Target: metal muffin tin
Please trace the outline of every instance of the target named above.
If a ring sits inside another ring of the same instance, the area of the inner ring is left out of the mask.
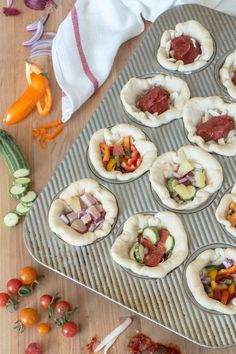
[[[129,115],[124,111],[119,95],[122,87],[131,77],[161,72],[168,74],[156,61],[156,50],[162,34],[166,29],[174,28],[177,23],[193,19],[203,24],[213,36],[216,47],[215,57],[203,70],[190,74],[175,73],[188,83],[192,96],[201,96],[218,95],[231,102],[230,98],[215,79],[219,68],[218,62],[224,54],[234,49],[236,34],[236,19],[232,17],[198,5],[184,5],[172,8],[160,16],[152,26],[111,88],[55,172],[27,215],[24,226],[24,238],[27,249],[38,262],[84,286],[158,324],[200,345],[210,347],[226,347],[236,345],[235,331],[236,325],[236,316],[221,315],[208,312],[195,304],[190,300],[183,284],[184,264],[174,270],[162,279],[143,279],[132,275],[116,264],[111,258],[110,249],[117,235],[117,231],[127,218],[136,212],[165,210],[152,195],[148,172],[132,182],[120,184],[105,181],[94,175],[87,163],[86,154],[90,138],[96,130],[124,122],[139,126],[157,147],[159,155],[167,151],[176,150],[181,146],[189,144],[181,118],[158,128],[150,128],[142,126],[130,119]],[[119,214],[117,222],[112,233],[100,241],[89,246],[75,247],[66,244],[51,232],[48,226],[48,212],[51,202],[60,191],[74,181],[88,176],[97,180],[115,194],[119,207]],[[222,187],[210,204],[193,213],[178,214],[184,224],[189,239],[189,256],[200,248],[215,243],[225,243],[236,247],[236,241],[225,232],[215,218],[215,210],[224,193],[235,183],[236,159],[214,155],[224,168],[224,181]]]

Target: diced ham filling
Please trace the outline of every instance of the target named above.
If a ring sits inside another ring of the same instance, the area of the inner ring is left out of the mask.
[[[197,127],[196,135],[201,136],[204,141],[207,142],[211,140],[218,142],[218,140],[223,139],[227,139],[228,135],[230,131],[231,130],[235,128],[235,123],[233,118],[227,115],[223,115],[221,116],[217,116],[210,118],[207,122],[200,124],[198,128]]]
[[[139,98],[138,107],[141,111],[145,112],[154,113],[160,114],[168,110],[170,107],[169,105],[170,95],[168,91],[160,87],[154,87],[145,94]]]
[[[181,35],[181,36],[174,38],[171,42],[171,47],[172,57],[177,60],[181,60],[185,63],[183,64],[188,64],[193,63],[196,58],[202,53],[200,43],[190,37],[185,35]]]
[[[102,205],[94,196],[89,193],[84,194],[79,196],[82,208],[79,212],[70,211],[73,209],[67,205],[60,217],[63,222],[77,231],[82,234],[83,234],[89,231],[94,232],[97,228],[101,227],[105,219],[106,213]]]

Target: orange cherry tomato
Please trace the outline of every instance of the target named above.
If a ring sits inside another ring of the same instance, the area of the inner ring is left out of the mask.
[[[27,327],[31,327],[32,326],[36,323],[38,322],[40,317],[38,312],[35,309],[31,308],[24,308],[24,309],[20,311],[19,315],[19,319],[23,326]]]
[[[29,285],[33,283],[33,281],[37,280],[37,273],[35,269],[31,267],[27,266],[21,269],[19,274],[19,278],[23,285]]]
[[[44,323],[41,323],[37,325],[37,330],[39,334],[47,334],[50,330],[50,326],[48,324]]]

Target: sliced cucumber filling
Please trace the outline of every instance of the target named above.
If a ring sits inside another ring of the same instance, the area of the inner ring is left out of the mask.
[[[33,191],[28,191],[27,194],[20,198],[20,202],[21,201],[23,205],[27,206],[31,206],[34,201],[36,200],[37,196],[37,194]]]
[[[28,187],[24,186],[13,185],[10,189],[10,193],[13,197],[17,198],[21,198],[22,197],[26,194],[27,188]]]
[[[14,185],[21,186],[28,186],[30,184],[31,180],[29,177],[22,177],[20,178],[16,178],[13,183]]]
[[[13,173],[14,178],[26,177],[29,176],[30,172],[30,170],[25,168],[21,168],[23,169],[19,169]]]
[[[166,249],[166,253],[169,255],[171,254],[174,248],[175,244],[175,240],[173,236],[169,235],[166,241],[165,245]]]
[[[168,185],[166,185],[169,192],[172,193],[174,192],[174,188],[178,183],[177,179],[173,178],[169,178],[171,179],[168,179],[167,184]]]
[[[30,207],[25,206],[21,203],[20,203],[16,206],[16,210],[17,214],[22,215],[26,215],[28,212],[30,208]]]
[[[134,249],[134,254],[135,258],[138,263],[143,263],[144,257],[144,246],[138,243],[137,243]]]
[[[159,234],[157,228],[158,227],[154,227],[150,226],[152,227],[146,227],[143,231],[143,236],[148,239],[155,245],[159,242],[160,239]]]
[[[14,212],[10,212],[5,215],[3,220],[5,225],[8,227],[13,227],[17,225],[20,219],[21,218],[17,215],[18,214]]]

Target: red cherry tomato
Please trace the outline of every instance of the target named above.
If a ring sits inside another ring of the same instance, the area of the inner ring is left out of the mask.
[[[76,323],[72,322],[66,322],[62,327],[62,332],[63,336],[67,337],[71,337],[75,336],[79,329]]]
[[[61,300],[57,302],[55,306],[55,311],[59,316],[60,314],[60,316],[65,314],[66,312],[71,311],[72,308],[71,307],[70,303],[66,301],[62,300]]]
[[[19,278],[24,285],[31,285],[36,279],[37,281],[37,273],[35,269],[31,267],[28,266],[21,269],[19,274]]]
[[[52,300],[52,296],[48,294],[44,294],[46,295],[42,295],[40,298],[40,306],[45,309],[49,309],[48,308]]]
[[[6,307],[7,304],[9,299],[10,299],[10,296],[6,293],[0,293],[0,307]]]
[[[10,279],[7,283],[7,289],[10,294],[17,295],[18,293],[19,288],[22,286],[22,282],[18,279],[17,279],[13,278],[15,279]]]
[[[40,345],[37,343],[32,343],[26,348],[25,353],[26,354],[42,354],[42,350]]]

